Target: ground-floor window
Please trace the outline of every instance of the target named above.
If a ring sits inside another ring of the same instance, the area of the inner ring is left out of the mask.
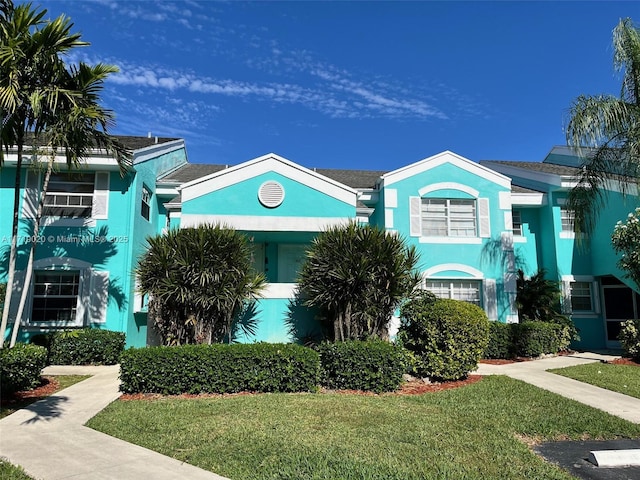
[[[425,285],[426,289],[430,291],[439,298],[449,298],[468,302],[482,307],[481,298],[481,281],[477,280],[427,280]]]
[[[570,288],[571,306],[572,312],[593,312],[594,310],[592,296],[593,298],[592,289],[592,282],[579,281],[570,283]]]
[[[41,271],[35,273],[33,303],[31,319],[34,322],[74,322],[76,318],[76,311],[78,302],[79,282],[79,271]]]

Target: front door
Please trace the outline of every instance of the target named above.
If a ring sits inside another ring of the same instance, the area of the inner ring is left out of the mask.
[[[637,318],[639,302],[637,293],[614,277],[603,277],[602,279],[605,310],[605,329],[607,344],[607,348],[620,348],[620,343],[618,338],[621,328],[621,323],[629,319]]]

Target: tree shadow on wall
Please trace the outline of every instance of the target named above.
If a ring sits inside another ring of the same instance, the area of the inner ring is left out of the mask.
[[[287,313],[285,319],[285,324],[288,334],[292,341],[298,344],[308,346],[315,345],[329,338],[328,322],[318,309],[304,305],[304,301],[298,293],[294,298],[290,300],[287,309]]]

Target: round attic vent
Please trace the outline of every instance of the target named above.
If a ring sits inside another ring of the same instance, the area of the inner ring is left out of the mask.
[[[284,189],[280,183],[273,181],[268,181],[263,183],[260,187],[258,192],[258,196],[260,203],[266,207],[273,208],[277,207],[283,202],[285,193]]]

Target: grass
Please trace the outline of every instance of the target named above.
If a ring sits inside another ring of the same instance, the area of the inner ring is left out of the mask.
[[[62,375],[53,377],[58,383],[58,387],[54,390],[48,391],[43,395],[24,398],[18,401],[12,402],[7,405],[4,404],[0,405],[0,418],[3,418],[18,410],[27,406],[50,395],[88,378],[90,376],[82,375]],[[0,479],[5,479],[1,475]]]
[[[114,402],[89,422],[90,427],[233,479],[344,479],[391,480],[434,479],[546,479],[568,479],[573,478],[557,467],[546,463],[529,449],[525,442],[564,439],[640,437],[639,426],[508,377],[493,376],[463,388],[414,396],[383,395],[377,396],[322,394],[269,394],[192,399],[164,398]]]
[[[15,466],[4,460],[0,459],[0,479],[5,480],[33,480],[32,477],[28,476],[21,467]]]
[[[613,391],[640,398],[640,367],[632,365],[621,365],[601,363],[591,363],[589,364],[550,370],[550,372]]]

